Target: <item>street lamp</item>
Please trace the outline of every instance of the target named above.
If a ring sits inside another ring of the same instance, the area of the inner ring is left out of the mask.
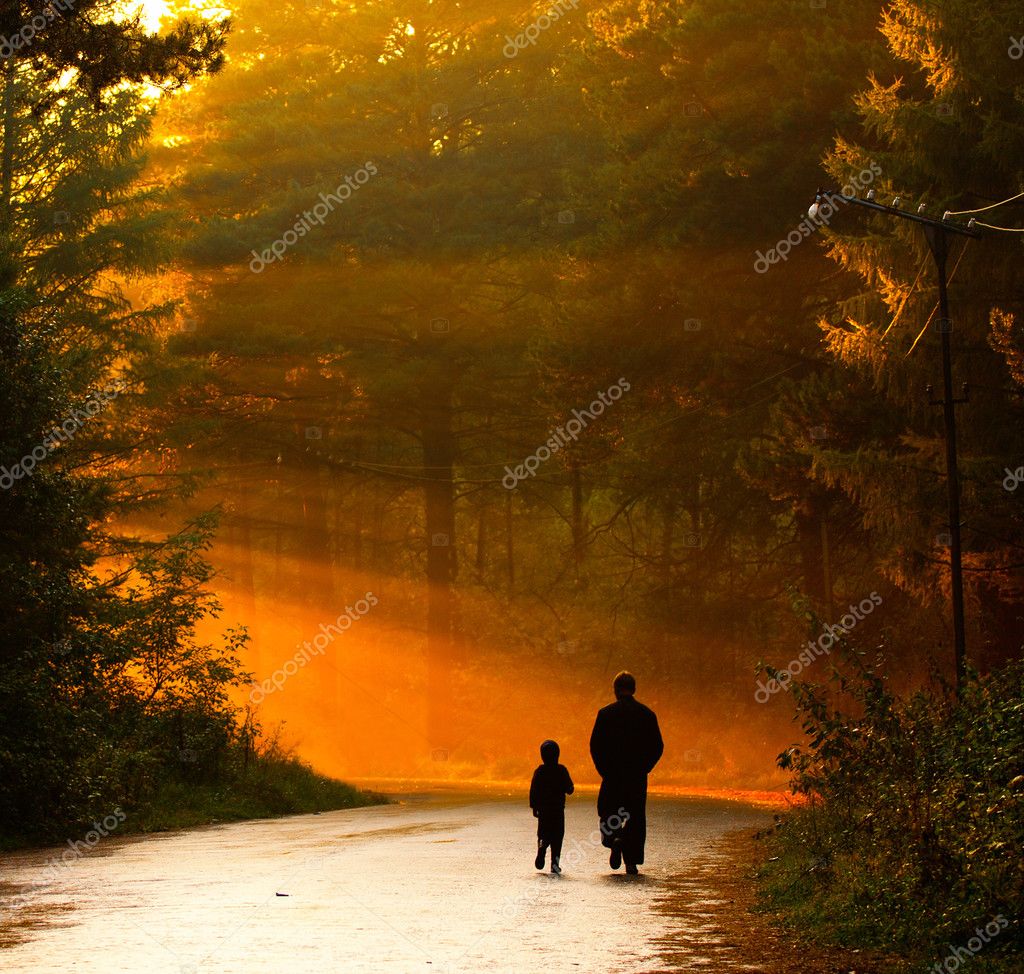
[[[972,219],[965,228],[947,222],[947,213],[940,222],[922,215],[923,205],[914,214],[899,208],[900,197],[895,198],[891,206],[878,203],[874,189],[869,191],[865,200],[837,192],[819,189],[807,215],[814,221],[824,220],[823,208],[828,205],[830,214],[841,204],[848,203],[922,225],[937,270],[939,297],[939,318],[937,323],[941,339],[943,378],[943,398],[931,403],[943,406],[945,441],[950,549],[950,561],[957,695],[961,692],[965,676],[966,649],[963,592],[959,475],[958,471],[955,406],[967,398],[954,399],[953,391],[950,336],[952,329],[948,306],[947,279],[948,236],[952,234],[974,238],[980,237]]]

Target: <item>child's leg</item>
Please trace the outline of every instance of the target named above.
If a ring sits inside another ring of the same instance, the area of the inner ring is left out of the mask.
[[[552,865],[560,865],[560,857],[565,831],[565,827],[564,812],[557,815],[552,822],[550,835],[551,841]]]

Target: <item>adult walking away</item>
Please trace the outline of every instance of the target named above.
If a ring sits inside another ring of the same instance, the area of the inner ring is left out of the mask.
[[[598,711],[590,742],[591,757],[602,780],[598,798],[598,809],[603,845],[611,849],[610,864],[612,869],[618,869],[624,859],[627,873],[637,874],[639,865],[643,864],[646,830],[647,777],[662,756],[663,743],[656,715],[647,707],[635,700],[636,681],[632,674],[623,670],[615,677],[613,685],[616,701]]]

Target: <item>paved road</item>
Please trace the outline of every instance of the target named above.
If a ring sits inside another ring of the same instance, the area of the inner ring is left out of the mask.
[[[422,797],[391,806],[219,826],[199,831],[120,840],[112,836],[51,878],[43,866],[59,849],[0,857],[0,969],[6,972],[129,972],[133,974],[321,974],[425,974],[571,972],[653,972],[670,970],[664,944],[671,941],[676,964],[683,943],[688,969],[714,964],[714,939],[691,920],[689,929],[657,909],[671,876],[706,854],[709,841],[724,832],[765,822],[767,815],[744,805],[703,799],[652,801],[649,813],[650,836],[644,876],[612,875],[597,839],[593,795],[570,798],[561,878],[534,870],[534,821],[521,799]]]

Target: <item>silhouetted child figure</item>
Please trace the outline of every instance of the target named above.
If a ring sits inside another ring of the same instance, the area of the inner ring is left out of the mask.
[[[554,740],[546,740],[539,746],[543,763],[534,772],[531,784],[529,801],[535,815],[538,819],[538,850],[535,862],[536,869],[543,869],[547,847],[551,847],[551,872],[559,875],[561,871],[559,861],[565,829],[564,809],[566,796],[573,793],[574,786],[568,771],[558,760],[560,752],[559,745]]]

